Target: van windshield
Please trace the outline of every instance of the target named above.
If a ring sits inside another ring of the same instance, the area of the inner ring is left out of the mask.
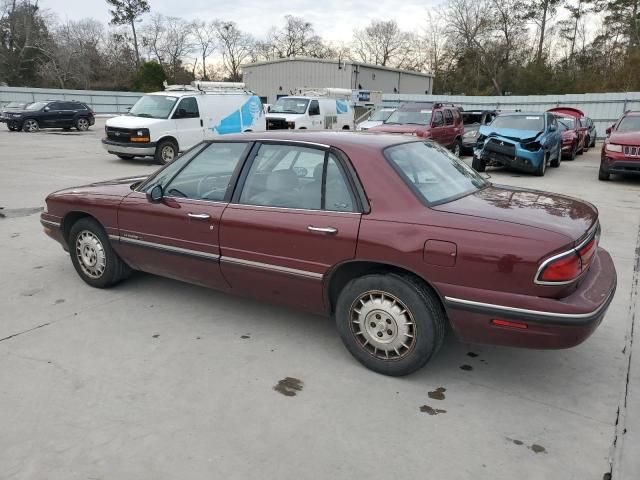
[[[284,97],[277,100],[275,104],[271,106],[270,113],[280,113],[303,114],[306,112],[309,101],[308,99],[287,97]]]
[[[164,119],[168,118],[174,106],[178,99],[178,97],[157,95],[145,95],[139,99],[129,111],[129,115],[141,117]]]
[[[430,110],[409,111],[395,110],[384,123],[386,124],[396,124],[425,125],[429,125],[431,120],[432,111]]]

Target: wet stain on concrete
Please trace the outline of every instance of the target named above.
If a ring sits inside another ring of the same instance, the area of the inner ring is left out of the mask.
[[[5,208],[0,209],[0,218],[16,218],[28,216],[39,213],[43,210],[43,207],[35,207],[31,208],[25,208],[7,209],[3,209]]]
[[[429,398],[437,400],[444,400],[445,396],[444,392],[446,391],[446,388],[442,387],[440,387],[436,389],[436,390],[428,392],[428,394]]]
[[[31,297],[43,291],[43,289],[41,288],[36,288],[28,290],[27,290],[20,293],[21,296]]]
[[[603,480],[611,480],[612,476],[611,472],[606,472],[603,476]]]
[[[537,454],[540,453],[546,453],[546,451],[545,447],[542,446],[537,444],[532,444],[531,447],[529,447],[531,450]]]
[[[161,335],[157,334],[155,334],[151,336],[153,337],[151,338],[157,338]]]
[[[296,378],[290,377],[286,377],[278,382],[278,384],[273,387],[274,390],[280,393],[285,396],[291,397],[296,396],[297,392],[302,391],[303,387],[303,382]]]
[[[521,440],[513,439],[512,442],[517,445],[523,445],[523,442]]]
[[[471,365],[465,364],[458,367],[462,370],[467,371],[472,371],[473,369],[473,367]]]
[[[200,340],[202,338],[198,336],[197,338],[196,336],[196,340]]]
[[[446,410],[439,409],[435,409],[427,405],[424,405],[420,407],[420,411],[424,413],[428,413],[430,415],[436,415],[444,413],[446,413]]]
[[[468,352],[467,355],[468,356],[472,358],[478,357],[478,354],[474,352]]]
[[[35,266],[34,269],[39,270],[37,269],[41,269],[44,267],[42,266],[38,265],[40,266]]]
[[[61,304],[65,302],[65,299],[56,299],[54,303],[57,304],[55,305]]]
[[[20,236],[20,233],[13,233],[9,236],[12,238],[16,238]]]
[[[245,335],[241,335],[240,338],[243,339],[248,339],[252,338],[250,336],[250,334],[243,334]]]

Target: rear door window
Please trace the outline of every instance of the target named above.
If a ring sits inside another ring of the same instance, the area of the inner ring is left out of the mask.
[[[434,112],[433,117],[433,126],[436,127],[440,127],[444,125],[443,116],[442,111],[438,111],[440,110]]]
[[[451,110],[445,108],[444,113],[446,125],[452,125],[453,123],[453,116]]]

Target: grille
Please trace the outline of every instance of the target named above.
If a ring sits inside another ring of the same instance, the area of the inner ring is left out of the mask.
[[[486,144],[484,148],[488,151],[502,154],[515,157],[515,151],[516,153],[515,145],[508,142],[501,141],[496,139],[490,139]]]
[[[106,133],[108,139],[121,142],[129,142],[132,135],[135,131],[128,129],[112,127],[107,127]]]
[[[288,129],[288,124],[286,120],[285,119],[277,118],[268,118],[266,124],[267,131],[268,130],[275,130]]]
[[[624,155],[627,157],[640,157],[640,146],[624,146],[623,149]]]

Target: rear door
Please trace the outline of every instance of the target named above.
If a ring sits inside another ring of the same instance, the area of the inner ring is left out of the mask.
[[[220,239],[222,272],[235,291],[256,297],[282,303],[315,312],[323,311],[323,277],[333,265],[354,258],[361,214],[361,210],[345,173],[344,159],[327,148],[293,144],[264,143],[257,146],[253,156],[244,167],[233,200],[223,213]]]
[[[174,111],[172,118],[175,122],[176,132],[178,140],[180,151],[185,151],[200,142],[204,139],[204,132],[203,121],[200,116],[200,112],[197,99],[194,97],[182,97]]]
[[[219,261],[219,233],[220,219],[230,197],[234,177],[238,172],[251,144],[246,142],[214,142],[203,147],[199,147],[182,156],[160,172],[142,191],[134,191],[122,201],[118,213],[119,234],[117,239],[119,252],[125,259],[140,270],[218,289],[229,288],[221,275]],[[164,198],[159,203],[151,203],[145,194],[157,184],[164,188]]]
[[[445,131],[444,118],[442,110],[434,110],[432,115],[431,126],[431,135],[432,139],[442,145],[446,145]]]

